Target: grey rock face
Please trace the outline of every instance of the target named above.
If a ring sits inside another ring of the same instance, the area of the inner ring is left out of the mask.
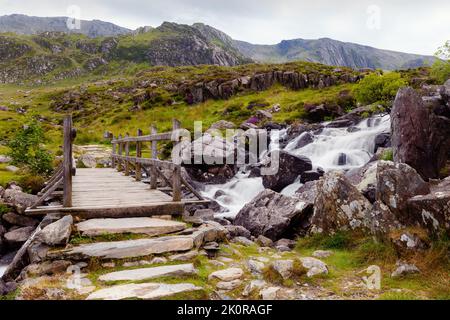
[[[294,234],[301,223],[302,219],[307,212],[309,206],[305,202],[300,202],[294,198],[284,196],[271,190],[267,189],[261,193],[249,203],[243,207],[234,220],[234,224],[242,226],[249,230],[255,236],[262,235],[272,240],[276,240],[286,235]]]
[[[426,108],[422,99],[414,89],[408,88],[400,89],[397,94],[391,114],[392,145],[394,153],[394,160],[397,162],[406,163],[415,169],[424,179],[435,178],[439,177],[440,169],[445,165],[450,149],[450,119],[445,117],[436,115]]]
[[[384,203],[400,222],[405,223],[411,223],[411,217],[407,213],[407,200],[417,195],[427,195],[430,191],[430,187],[413,168],[408,165],[403,163],[395,164],[393,162],[385,161],[379,161],[377,168],[377,200],[378,200]]]
[[[24,213],[25,209],[33,205],[38,199],[38,197],[34,195],[27,194],[21,191],[22,190],[12,189],[6,189],[4,192],[3,197],[4,201],[12,206],[20,213]]]

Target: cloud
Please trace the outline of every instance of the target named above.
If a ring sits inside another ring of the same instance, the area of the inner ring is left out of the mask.
[[[234,38],[260,44],[274,44],[284,39],[329,37],[334,39],[364,44],[384,49],[426,54],[431,54],[450,37],[450,20],[447,15],[450,10],[450,3],[439,0],[400,0],[394,1],[384,0],[336,1],[314,0],[166,0],[130,0],[126,1],[114,0],[20,0],[0,0],[0,14],[21,13],[39,16],[67,16],[67,6],[78,5],[81,9],[83,19],[98,19],[112,22],[132,29],[145,25],[159,26],[163,21],[170,21],[189,24],[196,22],[205,22],[227,33]],[[369,7],[379,8],[379,24],[377,28],[368,28],[368,19],[373,19],[373,13],[368,12]]]

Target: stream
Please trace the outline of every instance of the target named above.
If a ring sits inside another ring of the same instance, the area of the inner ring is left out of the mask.
[[[324,171],[337,170],[347,170],[364,166],[374,155],[376,136],[381,133],[390,131],[390,115],[378,116],[362,120],[357,126],[337,128],[324,128],[318,132],[306,132],[290,141],[283,150],[296,155],[306,156],[311,159],[314,169],[321,167]],[[265,189],[262,183],[262,178],[249,178],[249,172],[239,172],[235,177],[225,184],[215,185],[208,185],[203,193],[204,197],[215,199],[227,211],[216,216],[234,218],[243,206],[248,203],[261,192]],[[286,187],[281,193],[288,196],[293,195],[301,185],[299,176],[294,183]],[[298,142],[306,133],[314,137],[312,142],[300,148],[296,147]],[[277,139],[271,139],[270,150],[280,149]],[[282,136],[287,133],[285,129],[275,136]]]

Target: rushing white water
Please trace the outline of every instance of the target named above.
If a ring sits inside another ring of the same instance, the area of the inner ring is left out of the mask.
[[[0,277],[2,277],[2,276],[6,270],[7,268],[7,266],[5,265],[0,265]]]
[[[262,178],[248,178],[248,174],[238,173],[233,179],[226,183],[221,185],[208,185],[203,193],[203,195],[209,198],[214,199],[222,206],[228,210],[226,213],[220,214],[217,216],[226,217],[234,217],[244,205],[264,190],[262,183]],[[226,194],[218,197],[214,197],[218,191],[222,191]]]
[[[305,133],[294,139],[283,149],[293,154],[305,156],[311,159],[314,168],[320,167],[326,171],[338,169],[341,170],[346,170],[363,166],[370,160],[373,155],[375,146],[375,139],[378,134],[390,131],[390,117],[387,115],[366,119],[358,124],[354,130],[349,131],[347,127],[341,128],[325,128],[318,133]],[[248,174],[238,173],[232,180],[225,184],[219,185],[209,185],[203,193],[204,196],[215,200],[228,211],[217,216],[225,217],[234,217],[240,210],[243,206],[249,202],[264,189],[262,182],[262,178],[248,178]],[[271,134],[271,143],[269,147],[270,151],[279,149],[278,140],[286,134],[286,129],[280,132]],[[301,185],[300,180],[298,177],[295,182],[284,189],[281,193],[288,196],[292,196]],[[298,141],[306,134],[313,134],[313,141],[302,148],[296,148]],[[218,196],[217,191],[222,191],[223,195]],[[339,165],[339,159],[341,156],[341,165]]]
[[[375,138],[378,134],[389,131],[390,125],[390,118],[388,114],[387,116],[367,119],[358,124],[356,128],[360,131],[348,132],[347,127],[343,128],[324,128],[320,134],[314,135],[313,142],[299,149],[295,149],[295,147],[302,136],[296,138],[286,146],[285,150],[297,155],[307,156],[311,160],[314,167],[321,167],[326,171],[336,169],[345,170],[360,167],[367,163],[373,155],[375,146]],[[344,165],[339,165],[339,157],[345,154],[346,162]]]

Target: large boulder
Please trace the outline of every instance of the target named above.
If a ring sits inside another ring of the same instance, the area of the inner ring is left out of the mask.
[[[311,217],[309,231],[311,233],[333,233],[339,230],[348,230],[363,229],[368,227],[368,217],[373,205],[350,183],[343,173],[337,171],[333,171],[328,173],[318,181],[316,183],[316,194],[314,206],[314,212]]]
[[[417,195],[425,195],[430,193],[430,187],[413,168],[406,164],[402,163],[395,163],[388,161],[379,161],[377,167],[377,199],[389,207],[389,209],[401,223],[408,224],[412,222],[411,217],[407,213],[408,199],[409,199]]]
[[[21,227],[23,228],[18,228],[8,232],[3,235],[5,239],[10,245],[15,246],[19,245],[27,241],[35,229],[34,227]]]
[[[68,241],[72,231],[73,220],[72,216],[68,215],[55,222],[50,224],[44,228],[37,234],[36,239],[50,246],[65,245]]]
[[[426,107],[423,100],[417,92],[413,89],[408,87],[399,90],[397,94],[391,114],[392,145],[394,153],[394,158],[395,162],[406,163],[414,168],[425,179],[434,178],[438,178],[441,170],[444,166],[450,150],[450,119],[445,117],[434,114],[431,109]]]
[[[239,225],[244,227],[251,232],[252,235],[256,237],[262,235],[272,240],[277,240],[284,237],[289,237],[298,233],[302,225],[303,219],[308,217],[308,211],[312,209],[311,206],[295,198],[285,196],[268,189],[266,189],[250,202],[243,207],[237,215],[234,221],[234,225]]]
[[[269,174],[263,175],[263,183],[264,187],[275,191],[280,192],[287,186],[293,183],[297,178],[301,174],[312,169],[312,165],[311,160],[305,157],[293,155],[287,152],[277,150],[268,155],[268,160],[264,164],[263,169],[275,168],[275,170]],[[276,159],[277,163],[273,163],[271,158]]]
[[[431,193],[426,195],[418,195],[409,199],[407,202],[409,215],[413,216],[415,220],[417,220],[419,224],[427,228],[431,234],[437,235],[443,231],[445,231],[450,237],[450,177],[441,182],[435,187],[433,187]]]
[[[18,189],[14,188],[9,188],[4,191],[3,198],[6,203],[14,207],[18,213],[24,213],[26,209],[36,203],[39,198],[38,196],[33,195],[25,193]]]

